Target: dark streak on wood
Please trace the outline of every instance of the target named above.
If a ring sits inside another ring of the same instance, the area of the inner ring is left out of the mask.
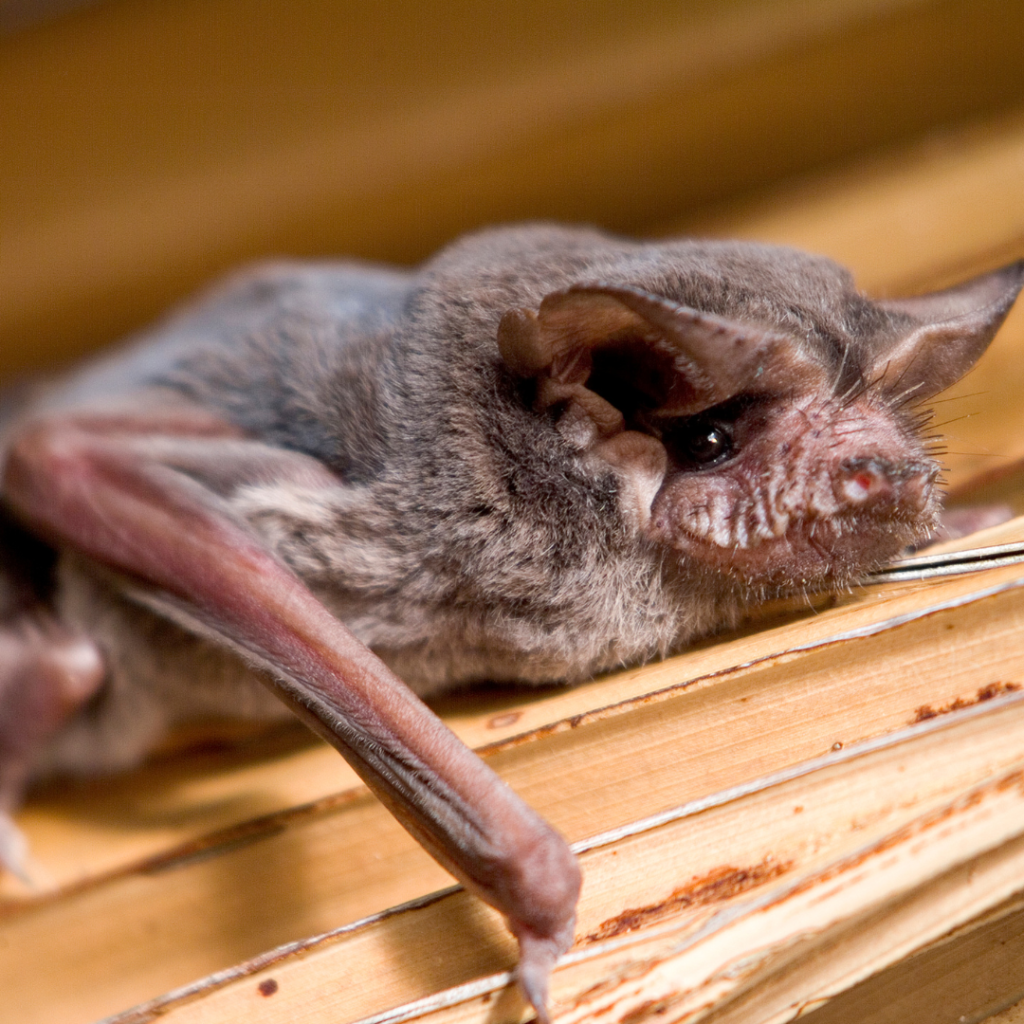
[[[910,720],[910,724],[914,724],[985,702],[999,696],[1022,690],[1022,683],[997,681],[979,689],[973,699],[956,698],[951,702],[936,709],[928,705],[922,705],[915,710],[915,716]]]
[[[760,864],[743,868],[723,865],[681,887],[674,890],[669,897],[655,904],[637,908],[630,908],[618,915],[603,922],[596,930],[585,937],[581,945],[601,941],[648,926],[660,919],[687,909],[723,901],[782,875],[792,866],[791,862],[774,861],[766,858]]]

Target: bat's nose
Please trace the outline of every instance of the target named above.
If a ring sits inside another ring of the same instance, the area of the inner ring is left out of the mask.
[[[861,457],[845,459],[840,467],[836,482],[837,497],[849,508],[888,507],[900,506],[914,508],[923,508],[929,499],[939,468],[933,464],[915,461],[894,462],[878,457]]]

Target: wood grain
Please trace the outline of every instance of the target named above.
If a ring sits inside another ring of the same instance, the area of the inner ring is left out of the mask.
[[[750,792],[620,839],[610,838],[582,854],[585,884],[579,933],[584,936],[555,973],[553,1008],[563,1022],[641,1020],[657,1006],[658,1020],[693,1021],[711,1001],[716,1019],[755,1022],[789,1019],[797,1004],[826,999],[836,985],[843,987],[1018,892],[1024,855],[1024,794],[1020,743],[1024,726],[1024,696],[1010,696],[999,705],[960,713],[960,720],[921,725],[877,745],[823,758],[796,778],[753,781]],[[512,995],[501,1014],[489,1005],[507,985],[507,974],[458,988],[480,970],[481,937],[492,933],[481,910],[460,892],[426,906],[413,907],[246,968],[236,977],[209,980],[206,986],[115,1019],[120,1024],[141,1022],[154,1013],[175,1024],[237,1020],[312,1020],[320,1013],[357,1021],[392,1006],[391,1020],[446,1021],[520,1020]],[[971,786],[971,766],[960,780],[954,762],[973,755],[985,782]],[[432,938],[442,929],[449,938],[444,964],[436,963]],[[744,881],[715,889],[708,878],[720,880],[727,869]],[[278,984],[273,1003],[261,996],[259,985],[272,978]],[[329,978],[366,978],[359,986],[332,987]],[[400,959],[386,956],[391,935],[404,951]],[[630,923],[617,926],[623,907],[632,907]],[[998,768],[1000,749],[1010,760]]]

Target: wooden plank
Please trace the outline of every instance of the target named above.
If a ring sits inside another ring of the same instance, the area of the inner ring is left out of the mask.
[[[1006,1024],[1023,1019],[1024,1004],[1018,1002],[1024,991],[1024,908],[1018,898],[994,913],[942,939],[913,956],[851,988],[801,1020],[808,1024],[904,1024],[909,1021],[933,1024],[962,1024],[966,1021],[988,1024]]]
[[[1024,788],[1019,745],[1024,733],[1024,696],[929,727],[924,725],[865,749],[824,758],[798,778],[767,780],[740,795],[627,835],[611,835],[582,853],[585,883],[578,944],[554,974],[553,1007],[561,1022],[622,1021],[657,1006],[658,1020],[689,1021],[716,1005],[715,1021],[786,1021],[804,1007],[1003,902],[1020,890],[1024,867]],[[491,938],[496,922],[460,891],[425,906],[416,906],[264,960],[113,1020],[133,1024],[158,1016],[166,1024],[323,1019],[499,1022],[523,1019],[514,993],[505,993],[507,974],[457,987],[479,973],[483,934]],[[980,786],[969,781],[982,748],[1015,758],[1009,771],[983,767]],[[437,963],[436,935],[446,935],[444,962]],[[337,977],[360,977],[359,986],[331,984]],[[963,756],[969,771],[958,782],[955,764]],[[400,959],[386,955],[390,948],[402,948]],[[512,958],[506,941],[502,959]]]
[[[985,1020],[982,1024],[1024,1024],[1024,1001],[1022,1001]]]

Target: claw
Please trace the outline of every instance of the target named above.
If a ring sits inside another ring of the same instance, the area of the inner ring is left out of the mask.
[[[100,688],[107,670],[99,649],[89,640],[59,624],[46,613],[34,608],[0,627],[0,869],[9,871],[30,887],[37,887],[30,872],[28,843],[11,816],[20,803],[39,753],[70,717]]]
[[[7,812],[0,811],[0,868],[7,870],[27,886],[34,887],[34,882],[28,870],[28,844],[24,835]]]
[[[549,938],[537,938],[520,933],[518,937],[520,944],[520,958],[515,974],[516,981],[522,994],[535,1011],[537,1024],[551,1024],[547,1004],[550,976],[560,954],[569,943],[556,941]]]

